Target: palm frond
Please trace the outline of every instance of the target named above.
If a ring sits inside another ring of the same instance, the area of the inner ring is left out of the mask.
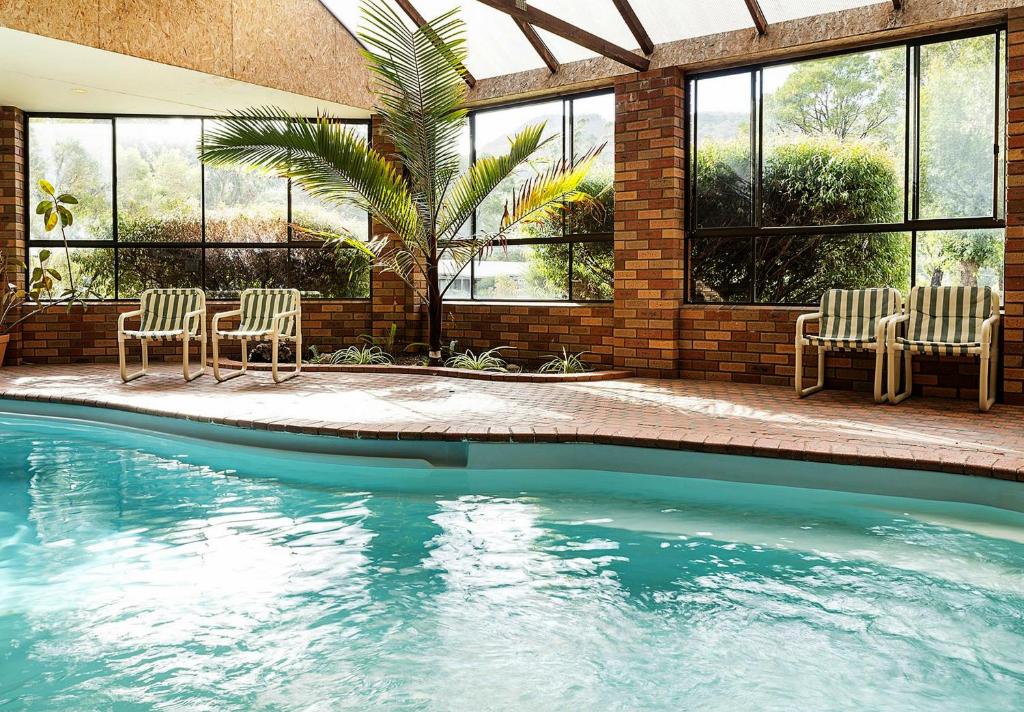
[[[355,205],[367,211],[390,230],[403,238],[412,237],[420,231],[420,222],[407,184],[394,166],[366,143],[363,137],[324,116],[311,121],[272,107],[257,107],[233,113],[207,129],[199,149],[201,161],[212,166],[241,166],[261,170],[292,179],[300,188],[313,197],[334,205]]]

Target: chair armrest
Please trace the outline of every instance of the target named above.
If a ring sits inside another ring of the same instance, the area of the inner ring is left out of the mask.
[[[221,319],[241,316],[242,312],[241,307],[239,309],[216,313],[212,319],[212,323],[211,327],[213,331],[217,330]]]
[[[183,317],[183,324],[187,333],[191,331],[189,324],[191,321],[204,316],[206,312],[205,307],[185,313]]]
[[[980,338],[983,346],[984,347],[991,345],[993,328],[1000,322],[1000,315],[998,311],[991,316],[983,321],[982,325]]]
[[[804,336],[804,329],[806,322],[819,320],[822,316],[822,312],[817,312],[815,313],[803,314],[798,317],[796,324],[796,332],[798,340]]]
[[[274,331],[280,333],[280,325],[283,320],[292,317],[299,317],[301,313],[301,309],[294,309],[285,312],[281,312],[274,314],[273,321],[273,327]]]
[[[125,323],[128,318],[137,317],[141,316],[144,310],[140,309],[123,313],[119,315],[118,322],[118,334],[122,333],[124,330]]]
[[[887,345],[891,345],[895,344],[896,332],[897,323],[898,324],[909,320],[910,316],[908,313],[901,315],[889,318],[886,324],[886,332],[887,330],[886,341]]]

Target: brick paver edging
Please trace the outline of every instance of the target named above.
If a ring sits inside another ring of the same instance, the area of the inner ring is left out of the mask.
[[[154,375],[123,385],[110,365],[85,364],[64,366],[30,366],[0,369],[0,398],[111,408],[122,411],[262,430],[367,439],[534,443],[592,443],[954,473],[1024,482],[1024,408],[999,405],[985,415],[966,404],[920,397],[899,406],[874,405],[869,396],[829,391],[798,401],[789,389],[673,379],[627,379],[589,383],[511,383],[449,379],[387,373],[312,373],[277,386],[263,373],[218,384],[209,375],[186,385],[174,367],[156,365]]]

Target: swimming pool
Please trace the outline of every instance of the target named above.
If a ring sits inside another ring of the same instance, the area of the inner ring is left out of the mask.
[[[765,484],[733,481],[734,459],[704,460],[619,448],[556,445],[572,467],[553,469],[548,449],[405,449],[402,460],[376,460],[368,450],[343,458],[329,452],[306,454],[36,416],[0,414],[0,709],[325,709],[916,709],[1012,710],[1024,695],[1024,514],[979,505]],[[849,470],[863,487],[926,488],[1018,504],[1017,485],[919,473]],[[739,467],[787,482],[819,475],[823,486],[835,487],[840,474],[825,466],[764,460]],[[682,459],[698,462],[713,479],[616,472],[664,467]]]

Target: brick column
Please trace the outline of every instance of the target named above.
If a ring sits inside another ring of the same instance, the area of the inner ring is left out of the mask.
[[[1024,7],[1009,10],[1008,37],[1008,109],[1006,241],[1005,246],[1004,300],[1005,318],[1003,322],[1004,398],[1007,403],[1024,404]]]
[[[634,370],[640,376],[675,377],[679,371],[679,313],[684,294],[684,231],[685,119],[683,76],[677,69],[670,68],[623,76],[615,85],[616,110],[615,129],[616,162],[615,195],[615,269],[613,359],[615,366]]]
[[[398,325],[397,343],[405,344],[424,340],[424,330],[423,316],[418,297],[412,288],[394,273],[374,269],[371,278],[371,311],[372,331],[374,335],[381,336],[387,333],[393,323]],[[386,157],[392,156],[395,151],[394,145],[384,133],[380,123],[374,116],[371,142],[374,148]],[[371,228],[374,236],[388,234],[386,229],[374,220]]]
[[[0,107],[0,249],[6,257],[23,262],[27,259],[26,238],[24,227],[24,206],[25,196],[24,173],[25,150],[24,113],[15,107]],[[9,344],[5,361],[9,364],[20,363],[20,333],[14,333]],[[20,269],[14,269],[0,275],[3,279],[3,285],[13,282],[19,286],[24,286],[24,272]]]

